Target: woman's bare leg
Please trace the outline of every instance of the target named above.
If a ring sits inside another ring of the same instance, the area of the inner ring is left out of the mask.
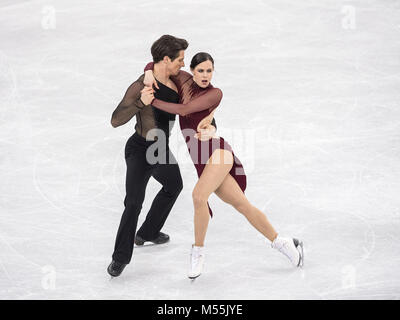
[[[266,217],[264,213],[250,203],[245,195],[242,191],[234,178],[229,174],[225,178],[221,185],[215,190],[215,194],[221,199],[225,202],[230,204],[237,210],[244,215],[251,224],[261,233],[272,242],[277,236],[277,233]]]
[[[192,194],[195,214],[194,215],[195,239],[195,246],[204,247],[204,241],[208,225],[209,219],[210,218],[207,203],[209,196],[219,187],[231,170],[233,163],[233,157],[231,152],[223,149],[216,149],[213,153],[207,163],[197,183],[196,184]]]

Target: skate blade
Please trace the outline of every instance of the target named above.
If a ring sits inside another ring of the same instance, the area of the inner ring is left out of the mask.
[[[191,283],[194,283],[196,279],[201,275],[199,273],[199,275],[192,277],[188,276],[188,277],[191,281]]]
[[[303,242],[301,241],[297,247],[296,247],[299,252],[300,256],[300,261],[299,259],[298,267],[303,267],[304,265],[304,251]]]
[[[146,241],[142,244],[138,244],[136,243],[134,244],[135,248],[143,248],[155,246],[161,246],[167,244],[169,241],[162,243],[154,243],[150,241]]]

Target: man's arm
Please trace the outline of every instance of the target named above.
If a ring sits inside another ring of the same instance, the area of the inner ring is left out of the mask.
[[[142,76],[130,86],[127,90],[122,100],[112,114],[111,123],[113,127],[117,127],[122,125],[128,122],[136,113],[142,109],[145,105],[140,99],[141,94],[140,91],[144,88],[143,80],[144,76]]]

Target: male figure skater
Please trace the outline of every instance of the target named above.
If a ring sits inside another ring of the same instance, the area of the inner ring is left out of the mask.
[[[118,127],[128,122],[132,117],[136,115],[135,133],[128,139],[125,149],[125,160],[127,165],[126,182],[126,195],[124,201],[125,208],[120,223],[116,238],[112,261],[107,270],[112,277],[118,277],[131,261],[134,245],[143,245],[147,240],[158,245],[169,241],[169,235],[160,232],[183,186],[179,167],[174,156],[171,152],[168,144],[170,133],[174,123],[176,115],[148,106],[151,100],[141,101],[141,91],[144,87],[142,74],[136,81],[129,86],[122,100],[112,115],[111,123],[113,127]],[[153,94],[157,98],[168,102],[179,103],[179,98],[176,87],[169,77],[177,74],[184,65],[184,52],[188,46],[187,41],[168,35],[164,35],[152,44],[151,48],[154,64],[154,73],[159,89]],[[146,186],[151,176],[161,183],[162,187],[154,199],[145,220],[135,236],[138,219],[144,199]],[[207,128],[205,136],[212,136],[215,131],[215,120]],[[151,155],[167,160],[155,162]],[[154,145],[158,145],[154,153]]]

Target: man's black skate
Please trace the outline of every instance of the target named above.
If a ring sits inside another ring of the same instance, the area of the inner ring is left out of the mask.
[[[169,237],[167,234],[160,232],[157,238],[156,238],[152,240],[146,240],[144,239],[138,235],[136,235],[135,240],[135,244],[139,246],[145,245],[143,244],[146,242],[151,242],[155,244],[162,244],[168,242],[170,238]]]
[[[114,260],[112,260],[112,261],[108,267],[107,270],[109,274],[113,277],[116,277],[120,275],[126,266],[127,264],[120,263]]]

